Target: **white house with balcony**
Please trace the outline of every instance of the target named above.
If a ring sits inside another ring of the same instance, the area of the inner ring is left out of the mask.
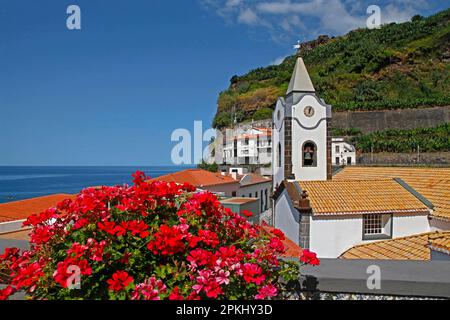
[[[272,132],[270,128],[251,128],[247,130],[238,129],[236,130],[228,129],[223,137],[222,159],[216,162],[222,164],[234,166],[244,165],[270,165],[272,158]]]
[[[333,165],[337,166],[346,165],[356,165],[356,150],[354,146],[344,140],[344,138],[337,137],[332,139],[332,146],[331,150],[332,154],[331,160]]]

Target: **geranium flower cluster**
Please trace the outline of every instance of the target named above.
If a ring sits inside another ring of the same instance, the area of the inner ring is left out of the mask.
[[[193,186],[162,182],[148,182],[143,172],[135,172],[133,186],[86,188],[73,200],[65,200],[42,213],[29,217],[24,225],[32,227],[30,238],[31,249],[23,252],[13,248],[7,249],[0,257],[0,282],[7,283],[7,287],[0,291],[0,299],[6,299],[18,290],[26,291],[31,299],[143,299],[147,300],[218,299],[261,299],[276,298],[283,289],[283,276],[287,269],[298,276],[299,264],[278,259],[284,252],[284,233],[275,229],[269,234],[261,230],[259,226],[250,224],[245,218],[221,206],[216,196],[208,192],[196,192]],[[306,250],[300,258],[303,263],[319,264],[314,254]],[[70,286],[78,281],[79,286]]]

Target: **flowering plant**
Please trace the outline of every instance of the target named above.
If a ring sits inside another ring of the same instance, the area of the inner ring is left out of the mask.
[[[279,229],[265,234],[259,226],[250,224],[245,218],[221,206],[216,196],[208,192],[195,193],[194,186],[162,182],[147,182],[144,174],[138,171],[134,175],[134,185],[85,189],[73,200],[66,200],[40,214],[30,216],[24,224],[32,228],[30,236],[30,250],[22,252],[14,248],[7,249],[0,257],[0,279],[10,285],[0,292],[0,299],[5,299],[18,290],[26,291],[31,299],[145,299],[149,300],[170,299],[265,299],[279,296],[287,280],[298,279],[300,262],[289,262],[278,259],[284,252],[283,235]],[[306,251],[300,258],[302,263],[319,264],[313,254]]]

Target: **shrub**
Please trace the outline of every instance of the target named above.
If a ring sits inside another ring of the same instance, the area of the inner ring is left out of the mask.
[[[299,267],[298,262],[286,262],[276,258],[285,251],[282,242],[284,235],[277,229],[269,235],[240,216],[221,206],[215,195],[208,192],[194,193],[194,186],[160,182],[146,183],[144,173],[136,172],[133,186],[86,188],[73,200],[66,200],[40,214],[29,217],[24,225],[32,226],[30,250],[20,253],[18,249],[8,249],[0,257],[0,272],[5,282],[11,284],[0,292],[0,298],[5,299],[17,290],[25,290],[31,299],[146,299],[150,300],[167,299],[262,299],[278,297],[288,280],[298,279]],[[315,255],[306,250],[300,259],[304,263],[319,264]]]

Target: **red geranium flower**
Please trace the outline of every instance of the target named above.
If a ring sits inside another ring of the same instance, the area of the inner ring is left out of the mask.
[[[117,272],[113,274],[111,279],[107,280],[107,282],[110,290],[115,291],[115,292],[120,291],[128,287],[134,280],[127,272],[123,271],[117,271]]]
[[[153,251],[154,255],[160,253],[163,255],[172,255],[183,251],[185,247],[183,241],[184,236],[182,230],[176,226],[170,227],[166,225],[161,225],[158,232],[155,233],[155,239],[148,243],[148,249]]]
[[[181,295],[178,287],[175,287],[172,291],[169,296],[169,300],[184,300],[184,299],[183,295]]]
[[[0,290],[0,300],[7,300],[13,293],[14,295],[15,290],[10,286],[9,286],[4,289]]]
[[[302,252],[302,254],[299,259],[301,261],[307,264],[316,265],[320,265],[320,261],[317,257],[316,253],[314,253],[308,250],[309,249],[304,249]]]
[[[270,232],[280,239],[281,240],[285,240],[285,236],[283,232],[280,230],[275,228],[270,231]]]
[[[265,279],[265,275],[262,274],[262,269],[259,265],[252,263],[245,263],[242,268],[244,280],[248,283],[256,283],[254,284],[260,285]]]
[[[248,217],[252,217],[253,215],[253,213],[247,210],[244,210],[241,212],[244,216]]]

